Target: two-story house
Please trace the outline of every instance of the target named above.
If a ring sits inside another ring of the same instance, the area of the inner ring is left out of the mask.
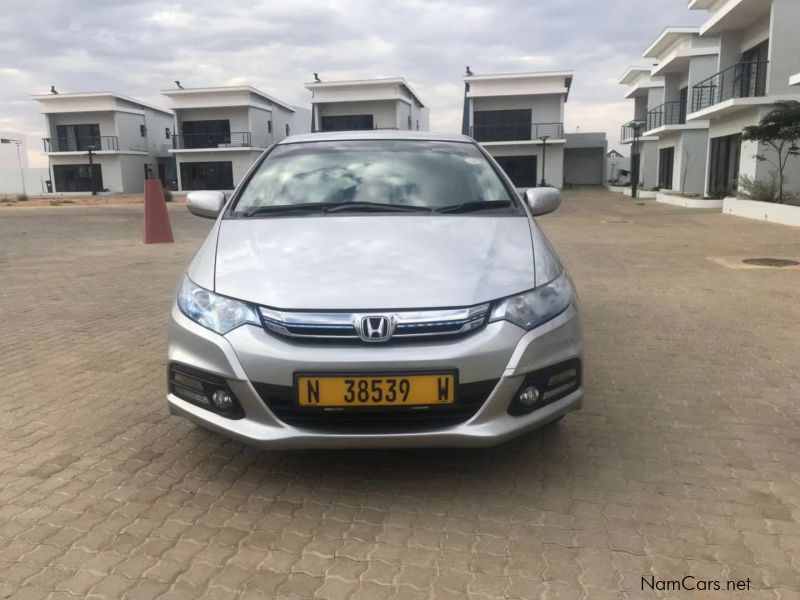
[[[649,145],[657,147],[657,185],[662,190],[672,190],[687,194],[703,195],[705,188],[706,166],[709,124],[707,120],[699,119],[687,121],[687,115],[690,109],[690,89],[716,72],[719,49],[719,39],[715,36],[700,37],[698,27],[667,27],[644,53],[644,57],[657,62],[650,76],[663,78],[663,103],[648,109],[643,135],[645,139],[657,138],[657,142]]]
[[[631,146],[630,158],[631,180],[644,189],[652,189],[658,186],[658,159],[659,153],[658,136],[646,136],[648,113],[664,104],[664,77],[653,75],[651,66],[634,65],[628,68],[618,80],[619,84],[629,86],[625,98],[634,100],[634,112],[633,119],[622,126],[620,143]]]
[[[174,130],[169,151],[175,158],[175,168],[178,189],[182,191],[201,190],[232,190],[237,186],[258,156],[274,143],[291,134],[309,132],[307,114],[297,115],[297,108],[250,86],[230,86],[226,87],[182,88],[162,90],[162,94],[170,99],[174,115]]]
[[[392,77],[364,80],[338,81],[315,81],[304,85],[312,94],[312,111],[311,132],[328,131],[388,129],[428,131],[429,127],[429,117],[428,110],[418,95],[403,77]]]
[[[767,182],[774,174],[774,166],[755,157],[765,152],[764,147],[755,142],[742,142],[741,133],[746,126],[758,124],[778,100],[800,100],[800,88],[791,85],[792,77],[800,71],[800,36],[797,31],[800,20],[800,3],[796,0],[690,0],[689,9],[710,11],[709,17],[699,30],[700,38],[719,37],[719,51],[715,73],[692,86],[690,97],[691,107],[686,122],[709,121],[709,143],[706,188],[707,194],[723,196],[731,193],[742,175]],[[787,173],[789,189],[800,189],[800,158],[789,158]]]
[[[564,109],[573,79],[572,71],[469,75],[464,77],[465,90],[462,132],[479,142],[499,164],[519,189],[538,186],[543,182],[558,187],[564,186],[564,156],[566,140],[564,129]]]
[[[44,152],[48,156],[52,191],[61,193],[99,191],[134,193],[143,191],[147,170],[163,172],[169,158],[167,150],[172,126],[172,112],[113,92],[87,92],[34,95],[33,99],[42,104],[48,137],[44,138]]]

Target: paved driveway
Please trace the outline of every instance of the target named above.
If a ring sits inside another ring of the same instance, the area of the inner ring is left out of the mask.
[[[164,327],[170,300],[184,266],[210,223],[171,206],[176,245],[141,246],[138,207],[0,209],[0,597],[29,598],[436,598],[578,598],[731,597],[649,590],[643,576],[656,588],[690,575],[700,580],[742,580],[742,598],[799,598],[800,582],[800,270],[742,269],[741,258],[800,256],[799,230],[629,199],[599,190],[568,193],[562,210],[541,220],[572,272],[582,295],[586,338],[586,405],[556,427],[489,450],[262,452],[232,442],[168,415],[165,405]]]

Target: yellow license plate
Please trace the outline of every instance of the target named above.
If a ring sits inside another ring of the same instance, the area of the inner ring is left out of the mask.
[[[440,406],[454,404],[456,397],[456,373],[438,373],[436,374],[396,374],[360,376],[338,375],[298,375],[296,381],[298,402],[301,407],[314,408],[347,408]]]

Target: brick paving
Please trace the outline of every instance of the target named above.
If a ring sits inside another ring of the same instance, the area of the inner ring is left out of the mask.
[[[742,598],[800,598],[800,270],[736,268],[742,258],[799,258],[799,230],[631,199],[597,190],[569,192],[560,211],[541,220],[572,272],[582,296],[586,349],[586,406],[555,427],[489,450],[266,452],[242,446],[168,415],[165,403],[165,325],[170,301],[183,268],[211,223],[171,206],[176,245],[141,246],[140,206],[0,208],[0,598],[254,598],[407,599],[736,597],[732,595],[642,590],[642,577],[751,580]]]

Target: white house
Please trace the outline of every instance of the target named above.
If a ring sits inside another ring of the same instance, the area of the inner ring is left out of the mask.
[[[92,190],[101,191],[134,193],[143,191],[146,170],[163,172],[169,160],[167,149],[172,125],[172,112],[111,91],[36,95],[32,98],[42,105],[48,137],[43,138],[44,150],[49,160],[50,179],[53,192],[88,192]]]
[[[633,119],[622,126],[620,143],[631,146],[630,160],[631,168],[631,178],[637,180],[639,186],[645,189],[655,188],[658,184],[658,157],[659,153],[658,136],[646,135],[648,112],[664,104],[664,77],[653,75],[651,66],[630,66],[618,80],[619,84],[625,85],[629,88],[625,98],[634,100],[634,112]]]
[[[606,158],[607,162],[606,171],[609,182],[614,185],[624,185],[629,182],[630,172],[630,159],[616,150],[612,150],[607,153]]]
[[[573,71],[536,72],[476,75],[469,72],[464,78],[465,90],[462,132],[478,141],[494,158],[506,172],[518,188],[522,189],[539,185],[543,182],[558,187],[565,186],[565,169],[575,184],[588,183],[602,184],[604,176],[605,135],[601,139],[595,134],[575,138],[567,153],[567,135],[564,130],[565,106],[573,80]],[[570,155],[572,167],[565,165],[566,157]]]
[[[647,146],[657,148],[657,184],[661,190],[673,190],[688,194],[702,195],[705,190],[705,184],[709,121],[701,119],[686,121],[690,106],[690,89],[716,72],[719,52],[719,38],[715,36],[700,37],[698,27],[667,27],[644,53],[644,57],[658,62],[651,72],[651,77],[663,78],[663,102],[655,107],[649,106],[644,127],[643,138],[658,140]],[[659,93],[650,87],[649,92],[655,96]]]
[[[418,95],[403,77],[391,77],[363,80],[339,81],[315,81],[304,85],[312,94],[312,131],[327,131],[385,129],[414,130],[427,131],[429,127],[429,117],[428,110]]]
[[[690,0],[689,9],[709,11],[709,17],[699,30],[700,38],[719,37],[720,43],[716,72],[706,79],[693,85],[690,96],[691,106],[686,122],[708,121],[709,125],[708,165],[705,184],[706,192],[712,195],[727,195],[733,190],[740,176],[745,175],[758,180],[768,180],[776,169],[767,162],[759,161],[755,155],[768,152],[756,142],[743,142],[740,135],[744,127],[756,124],[767,114],[778,100],[800,100],[800,87],[792,86],[790,81],[800,70],[800,3],[796,0]],[[789,189],[800,189],[800,159],[790,157],[787,170]]]
[[[297,115],[298,109],[250,86],[232,86],[228,87],[184,88],[161,90],[169,98],[175,116],[169,151],[175,158],[174,175],[176,188],[183,191],[198,190],[231,190],[235,188],[258,156],[274,143],[293,133],[307,133],[309,129],[307,114]]]

